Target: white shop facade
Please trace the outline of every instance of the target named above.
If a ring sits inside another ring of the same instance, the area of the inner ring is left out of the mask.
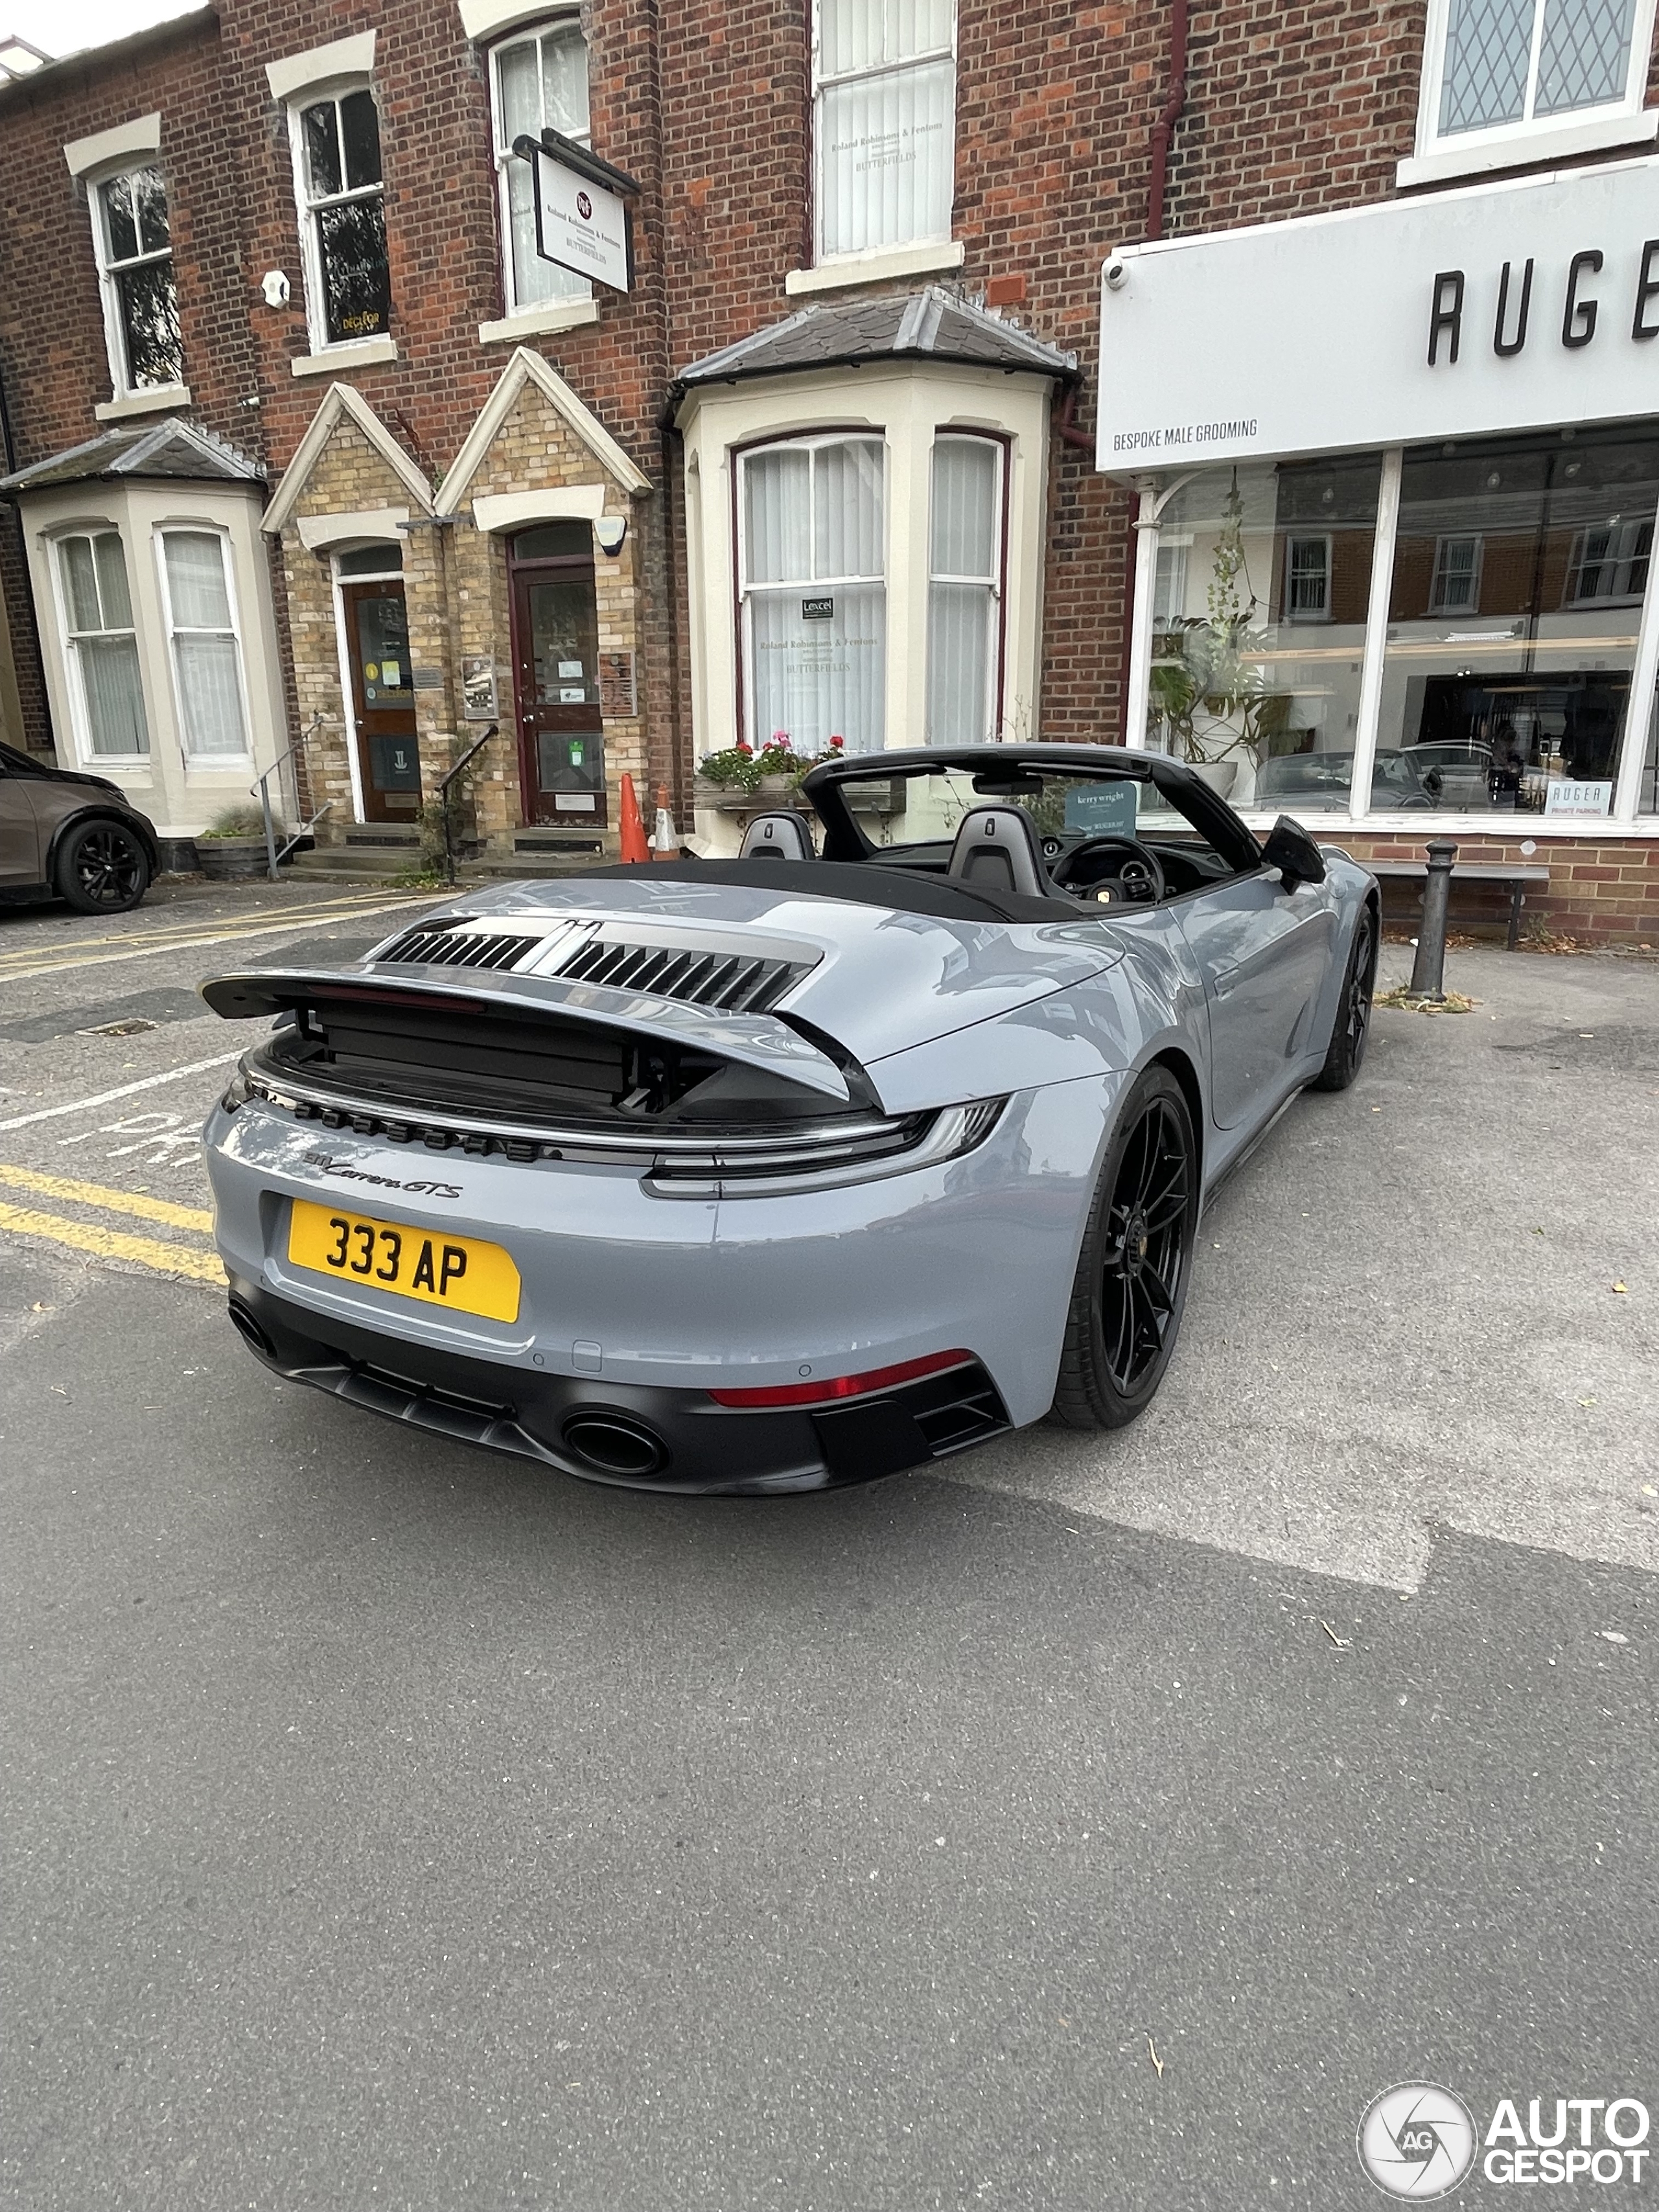
[[[1659,909],[1638,929],[1659,825],[1659,564],[1652,558],[1659,489],[1659,161],[1650,157],[1122,250],[1103,271],[1097,466],[1138,491],[1128,741],[1188,758],[1255,823],[1288,811],[1373,852],[1446,834],[1557,859],[1569,884],[1577,846],[1626,852],[1577,892],[1659,942]]]

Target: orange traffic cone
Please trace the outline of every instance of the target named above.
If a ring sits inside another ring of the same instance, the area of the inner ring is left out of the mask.
[[[676,862],[680,857],[680,841],[670,807],[668,787],[661,783],[658,788],[658,801],[651,842],[653,860],[658,862]]]
[[[623,773],[620,785],[620,860],[623,864],[646,863],[651,858],[631,774]]]

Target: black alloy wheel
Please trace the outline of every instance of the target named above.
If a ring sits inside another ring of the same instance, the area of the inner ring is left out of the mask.
[[[137,906],[149,885],[150,872],[147,853],[137,835],[123,824],[107,818],[83,823],[66,837],[57,863],[58,894],[71,906],[84,913],[121,913]]]
[[[1200,1190],[1198,1152],[1186,1097],[1169,1070],[1154,1066],[1139,1079],[1125,1104],[1097,1187],[1076,1277],[1051,1419],[1065,1426],[1090,1429],[1121,1427],[1135,1419],[1157,1392],[1178,1336],[1196,1231]]]
[[[1310,1087],[1324,1091],[1341,1091],[1351,1085],[1360,1069],[1369,1036],[1379,946],[1375,919],[1370,906],[1361,908],[1344,975],[1326,1060]]]

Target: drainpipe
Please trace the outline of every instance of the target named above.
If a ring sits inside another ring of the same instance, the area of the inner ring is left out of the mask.
[[[1188,19],[1188,0],[1171,0],[1170,86],[1166,101],[1152,127],[1148,211],[1144,237],[1150,241],[1163,238],[1169,151],[1175,125],[1184,112],[1186,100]]]

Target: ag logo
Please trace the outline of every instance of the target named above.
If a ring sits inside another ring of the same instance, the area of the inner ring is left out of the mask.
[[[1388,2194],[1406,2201],[1430,2201],[1445,2196],[1462,2181],[1474,2162],[1478,2138],[1473,2116],[1459,2097],[1438,2085],[1413,2081],[1391,2087],[1373,2100],[1364,2115],[1357,2135],[1359,2160],[1368,2177]]]
[[[584,191],[579,191],[576,196],[576,204],[579,214],[584,221],[591,220],[592,213],[592,204],[590,196]]]

